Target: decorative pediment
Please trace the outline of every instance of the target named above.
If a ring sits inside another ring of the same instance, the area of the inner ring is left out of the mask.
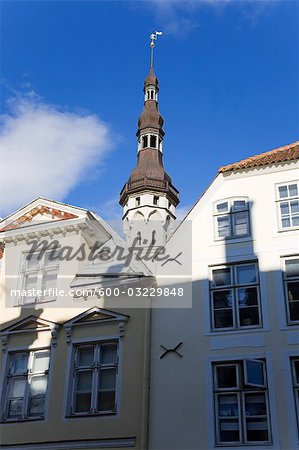
[[[57,334],[60,325],[54,322],[50,321],[31,315],[1,330],[0,334],[2,343],[2,348],[4,352],[6,350],[7,342],[10,335],[15,335],[15,334],[45,331],[50,331],[52,339],[51,343],[55,348],[56,344]]]
[[[39,223],[42,222],[48,222],[61,220],[74,219],[79,217],[77,215],[54,207],[47,206],[43,204],[38,204],[33,208],[23,214],[20,215],[8,222],[4,227],[0,228],[0,232],[16,229],[27,226],[35,221]]]
[[[66,331],[67,339],[67,343],[70,344],[71,342],[71,336],[73,326],[91,325],[89,326],[113,323],[118,323],[120,333],[120,337],[123,338],[124,334],[124,327],[125,323],[129,318],[129,316],[113,311],[104,309],[97,307],[93,307],[70,320],[64,323],[64,327]]]

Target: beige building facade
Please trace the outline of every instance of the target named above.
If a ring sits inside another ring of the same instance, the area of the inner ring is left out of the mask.
[[[1,237],[5,246],[1,270],[1,370],[2,380],[1,403],[1,449],[89,449],[135,447],[144,449],[147,436],[147,415],[148,411],[147,390],[148,379],[149,321],[146,300],[140,299],[137,306],[126,298],[126,292],[143,284],[144,279],[151,280],[149,271],[144,265],[133,260],[127,265],[112,259],[107,262],[98,258],[88,259],[94,248],[125,248],[125,243],[99,218],[88,211],[40,198],[18,211],[1,223]],[[33,242],[39,244],[44,242],[50,246],[49,250],[32,251]],[[51,260],[52,243],[59,258]],[[78,252],[75,258],[69,259],[70,252]]]

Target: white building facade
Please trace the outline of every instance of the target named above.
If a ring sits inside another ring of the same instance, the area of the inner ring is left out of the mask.
[[[150,449],[213,449],[223,446],[227,448],[249,448],[285,450],[298,448],[299,323],[299,144],[298,142],[219,169],[217,177],[189,213],[166,246],[168,253],[176,254],[191,225],[192,228],[192,255],[187,259],[192,265],[192,307],[160,308],[158,299],[152,313]],[[179,355],[173,350],[161,359],[163,347],[173,349],[180,343]]]

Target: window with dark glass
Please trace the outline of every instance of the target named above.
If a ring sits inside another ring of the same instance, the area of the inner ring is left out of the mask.
[[[292,182],[284,185],[277,186],[277,200],[278,212],[280,224],[280,228],[285,230],[290,228],[299,227],[299,195],[298,182]]]
[[[258,445],[270,442],[271,438],[270,431],[268,397],[265,361],[257,359],[251,360],[224,362],[214,364],[214,390],[216,433],[216,444],[233,444],[237,445],[248,444]]]
[[[45,410],[45,402],[48,385],[48,377],[50,357],[50,350],[44,349],[45,350],[28,351],[24,351],[9,353],[8,368],[4,396],[4,408],[2,416],[4,421],[13,421],[39,419],[44,418]]]
[[[150,135],[150,147],[152,148],[156,148],[157,146],[157,136],[153,135]]]
[[[288,323],[290,324],[295,323],[299,323],[299,254],[298,256],[284,259],[284,271],[283,273],[285,290],[286,302],[287,313]]]
[[[214,212],[216,235],[216,239],[225,239],[242,237],[250,235],[249,220],[249,208],[247,199],[237,198],[239,199],[229,199],[220,201],[215,204],[214,208]]]
[[[258,268],[256,262],[231,265],[219,266],[211,269],[210,293],[211,311],[212,329],[216,330],[223,329],[234,329],[262,326],[260,306]]]
[[[299,356],[297,357],[292,359],[291,362],[292,373],[293,383],[294,394],[295,406],[297,411],[298,429],[299,427]]]
[[[142,137],[142,148],[147,148],[148,146],[148,137],[149,136],[145,135],[143,136]]]
[[[73,379],[71,393],[71,406],[70,415],[99,414],[112,413],[116,411],[116,383],[118,367],[118,349],[117,342],[104,342],[102,343],[81,345],[76,347],[75,350],[73,365]]]

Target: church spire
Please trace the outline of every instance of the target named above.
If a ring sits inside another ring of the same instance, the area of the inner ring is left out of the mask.
[[[163,149],[164,129],[163,131],[164,120],[159,111],[158,102],[159,83],[154,71],[153,62],[153,54],[156,38],[162,32],[157,32],[151,35],[151,48],[150,69],[149,73],[144,82],[144,107],[138,121],[137,139],[138,143],[137,154],[137,163],[130,176],[123,188],[120,195],[120,203],[124,209],[124,213],[123,217],[125,233],[130,234],[131,226],[131,222],[137,219],[142,220],[147,223],[151,220],[160,221],[163,228],[165,222],[175,218],[175,208],[179,202],[179,194],[177,190],[173,185],[170,177],[166,172],[163,165]]]

